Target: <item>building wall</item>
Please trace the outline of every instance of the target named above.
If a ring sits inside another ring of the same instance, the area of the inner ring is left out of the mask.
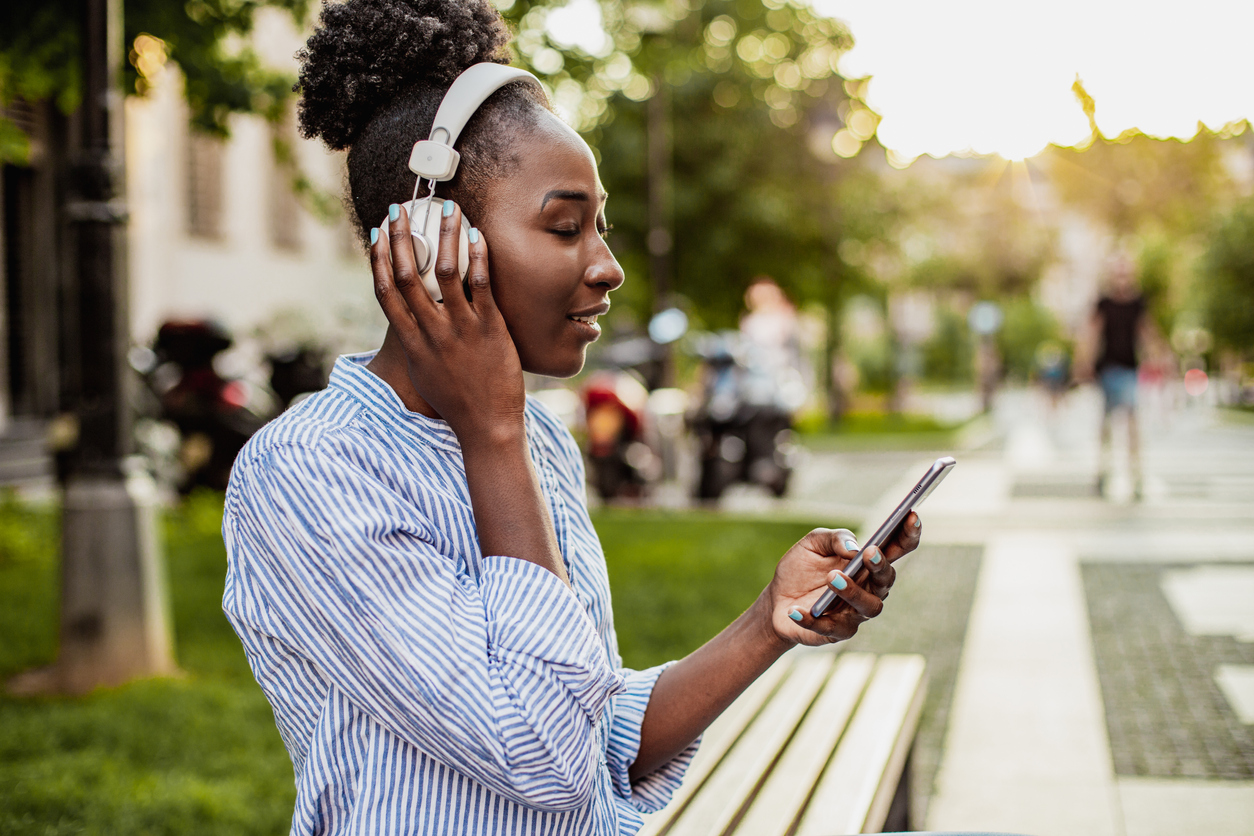
[[[219,236],[194,235],[189,227],[189,124],[179,71],[171,65],[162,72],[148,96],[126,98],[126,152],[128,197],[131,213],[129,232],[131,331],[135,343],[150,343],[160,324],[170,318],[213,317],[245,340],[261,331],[299,331],[317,336],[335,351],[377,347],[385,322],[373,299],[368,262],[342,216],[328,223],[315,218],[293,198],[274,193],[276,188],[289,189],[290,175],[275,162],[272,126],[260,117],[238,116],[231,121],[231,136],[221,149],[221,219]],[[339,197],[343,180],[343,153],[329,153],[320,143],[300,139],[290,124],[285,127],[302,170],[319,185]],[[292,56],[303,40],[282,15],[267,15],[259,23],[256,39],[259,53],[277,62],[285,55],[289,71],[296,71]]]

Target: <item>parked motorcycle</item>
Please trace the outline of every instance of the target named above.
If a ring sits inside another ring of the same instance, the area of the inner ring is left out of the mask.
[[[799,380],[793,380],[788,372],[757,362],[751,346],[747,345],[733,332],[709,336],[701,347],[703,395],[689,420],[700,447],[700,473],[695,492],[697,499],[716,500],[734,483],[742,482],[764,486],[776,497],[785,495],[795,466],[797,453],[792,426],[792,414],[799,405],[796,393]]]
[[[178,483],[179,492],[186,493],[198,486],[225,489],[235,457],[246,442],[265,422],[264,410],[251,408],[249,390],[241,381],[224,378],[214,367],[214,359],[233,344],[229,333],[220,324],[205,320],[166,321],[159,330],[151,350],[133,353],[132,363],[144,378],[157,403],[157,417],[177,428],[177,458],[181,473]]]
[[[265,357],[271,368],[270,387],[278,399],[280,411],[287,409],[307,396],[326,387],[328,380],[326,357],[322,350],[308,345],[302,345],[281,350],[270,350]]]
[[[650,430],[648,408],[649,393],[637,375],[626,369],[595,371],[581,387],[587,437],[587,457],[589,468],[589,481],[602,499],[639,498],[645,494],[647,486],[660,476],[660,461],[647,439]]]
[[[646,334],[626,334],[610,341],[597,351],[593,363],[602,368],[587,379],[581,390],[588,444],[589,482],[604,500],[645,497],[655,485],[665,480],[678,478],[682,453],[687,396],[682,390],[666,387],[669,347],[685,335],[688,328],[687,316],[678,308],[667,308],[651,318]]]

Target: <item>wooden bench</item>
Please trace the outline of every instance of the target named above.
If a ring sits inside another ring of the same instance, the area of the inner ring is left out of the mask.
[[[664,811],[648,815],[640,836],[830,836],[908,828],[908,762],[926,689],[924,658],[913,655],[885,655],[797,649],[781,658],[710,726],[680,788]]]

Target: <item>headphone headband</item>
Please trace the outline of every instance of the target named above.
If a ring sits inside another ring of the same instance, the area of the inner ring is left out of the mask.
[[[444,96],[438,109],[429,139],[416,143],[410,157],[409,168],[421,178],[436,181],[446,181],[454,176],[461,156],[453,148],[466,124],[486,99],[502,87],[515,81],[527,80],[543,91],[538,79],[528,71],[494,63],[478,63],[468,68],[459,75]]]

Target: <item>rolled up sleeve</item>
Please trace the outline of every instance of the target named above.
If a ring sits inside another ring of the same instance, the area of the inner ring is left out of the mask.
[[[289,448],[247,464],[235,478],[239,502],[224,526],[232,559],[253,562],[252,570],[266,578],[281,639],[299,649],[350,700],[404,740],[516,802],[541,810],[570,810],[587,803],[593,791],[600,758],[596,729],[608,701],[624,689],[624,678],[610,662],[591,619],[569,588],[550,572],[530,562],[502,555],[479,558],[475,573],[433,544],[437,539],[416,510],[384,486],[359,477],[352,465],[322,450],[317,456]],[[247,612],[227,613],[234,619],[248,619]]]
[[[607,761],[615,793],[641,813],[657,812],[667,804],[678,787],[700,744],[700,737],[678,755],[658,769],[633,783],[628,773],[636,758],[640,747],[643,720],[656,682],[661,673],[673,663],[669,663],[640,671],[620,669],[625,676],[625,688],[611,699],[612,722],[609,731]]]

